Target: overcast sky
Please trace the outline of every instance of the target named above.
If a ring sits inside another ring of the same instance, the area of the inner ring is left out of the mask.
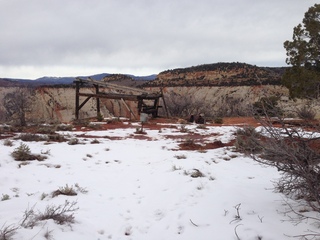
[[[319,1],[309,0],[0,0],[0,77],[35,79],[44,76],[75,76],[102,73],[125,73],[139,75],[155,74],[168,69],[220,62],[243,62],[260,66],[285,66],[286,53],[283,47],[283,42],[292,38],[293,27],[302,21],[305,11]]]

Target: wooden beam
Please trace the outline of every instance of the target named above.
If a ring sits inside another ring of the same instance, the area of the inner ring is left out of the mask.
[[[162,98],[164,105],[166,113],[166,117],[169,118],[168,110],[167,107],[163,93],[163,89],[161,87],[161,92]]]
[[[157,112],[159,107],[159,100],[162,96],[165,106],[168,117],[168,113],[163,94],[161,89],[161,93],[157,92],[149,92],[145,90],[136,88],[118,85],[105,82],[97,81],[90,78],[86,79],[77,78],[74,82],[76,85],[76,109],[75,111],[76,119],[79,119],[79,111],[92,97],[96,98],[97,116],[100,111],[100,98],[114,99],[121,100],[125,106],[137,120],[137,117],[126,103],[125,100],[132,101],[138,101],[138,107],[139,111],[148,106],[143,106],[143,100],[154,100],[154,103],[148,111],[158,116]],[[95,93],[80,93],[80,86],[84,86],[86,84],[90,84],[96,89]],[[124,94],[115,92],[107,93],[99,91],[99,86],[107,88],[115,91],[120,89],[122,92],[127,91],[131,91],[131,94]],[[79,105],[80,100],[79,99],[80,95],[87,98]]]
[[[122,94],[108,93],[102,93],[100,92],[99,94],[85,93],[79,93],[80,96],[87,96],[99,98],[117,99],[121,100],[121,98],[125,99],[126,100],[137,101],[137,96],[133,95]]]
[[[122,97],[121,99],[122,103],[124,104],[128,111],[130,111],[130,112],[134,117],[137,121],[137,118],[133,112],[130,108],[126,103]],[[131,117],[130,118],[131,120]]]
[[[88,96],[82,103],[79,107],[78,110],[80,110],[88,101],[92,96]]]
[[[76,78],[75,82],[79,81],[80,82],[85,82],[93,84],[97,84],[97,85],[106,87],[114,89],[122,90],[133,91],[143,93],[148,93],[148,91],[142,89],[136,88],[125,86],[118,85],[116,84],[112,84],[107,82],[99,81],[94,80],[90,78],[86,79]]]

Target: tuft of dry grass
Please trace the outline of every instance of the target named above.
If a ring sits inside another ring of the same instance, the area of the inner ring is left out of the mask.
[[[186,159],[187,157],[187,156],[183,154],[181,155],[175,155],[174,157],[178,159]]]
[[[13,240],[13,237],[16,233],[19,228],[19,226],[11,225],[5,226],[7,225],[3,225],[0,229],[0,240]]]
[[[12,141],[9,139],[5,139],[3,143],[4,146],[9,146],[9,147],[13,146],[13,141]]]
[[[53,193],[52,191],[52,197],[56,197],[60,195],[72,196],[76,196],[77,194],[76,190],[71,186],[69,187],[67,183],[66,186],[62,187],[59,187],[59,189],[54,191]]]

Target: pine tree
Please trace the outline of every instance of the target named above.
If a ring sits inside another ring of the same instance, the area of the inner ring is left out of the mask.
[[[286,64],[293,66],[287,70],[283,77],[283,84],[290,89],[290,97],[317,98],[320,96],[320,4],[314,4],[305,14],[302,23],[293,28],[293,36],[292,41],[284,41],[284,47],[287,52]]]

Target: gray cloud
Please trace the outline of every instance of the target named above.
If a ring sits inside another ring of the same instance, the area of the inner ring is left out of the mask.
[[[315,1],[287,0],[278,1],[274,0],[265,1],[247,0],[200,0],[196,1],[168,0],[159,1],[153,0],[93,0],[89,1],[81,0],[56,1],[44,0],[0,0],[0,30],[1,34],[0,45],[0,77],[40,77],[44,75],[64,76],[71,74],[81,75],[86,73],[107,72],[125,72],[143,75],[177,67],[185,67],[194,65],[224,61],[237,61],[266,66],[285,66],[285,53],[282,42],[292,38],[292,28],[302,21],[304,14],[310,6],[314,5]]]

